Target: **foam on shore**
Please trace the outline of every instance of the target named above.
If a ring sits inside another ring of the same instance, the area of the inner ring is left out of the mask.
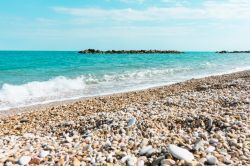
[[[201,78],[206,76],[215,75],[225,74],[238,71],[249,69],[249,67],[245,67],[218,73],[216,74],[214,73],[198,75],[192,74],[192,72],[185,75],[185,72],[189,72],[193,70],[189,68],[171,69],[159,69],[145,70],[133,72],[127,72],[119,74],[109,75],[105,74],[105,75],[99,77],[92,75],[84,75],[74,78],[69,78],[62,76],[57,77],[53,79],[46,81],[35,81],[20,85],[4,84],[0,90],[0,110],[6,110],[14,108],[20,108],[33,105],[44,104],[59,101],[71,100],[80,98],[87,97],[99,96],[132,91],[145,89],[154,87],[167,85],[187,80],[193,78]],[[206,66],[213,67],[209,62]]]

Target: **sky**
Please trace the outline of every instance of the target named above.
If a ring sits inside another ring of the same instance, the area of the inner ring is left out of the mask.
[[[90,48],[100,49],[104,50],[111,49],[167,49],[185,51],[204,51],[227,50],[250,50],[250,0],[72,0],[0,0],[0,50],[80,50]]]

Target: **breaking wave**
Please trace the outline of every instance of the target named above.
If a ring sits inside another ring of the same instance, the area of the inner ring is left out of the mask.
[[[116,87],[118,91],[126,87],[127,83],[131,81],[138,80],[138,87],[141,82],[154,77],[165,75],[178,72],[187,71],[191,69],[186,68],[181,69],[154,69],[142,70],[130,72],[125,72],[118,74],[93,75],[85,75],[79,76],[75,78],[70,78],[62,76],[57,77],[46,81],[37,81],[29,82],[25,84],[17,85],[7,84],[3,84],[0,90],[0,110],[31,105],[36,104],[75,98],[91,96],[96,95],[102,95],[101,91],[106,94],[116,92],[112,88],[118,84],[122,87]],[[104,91],[100,89],[105,88]],[[126,88],[129,90],[129,87]],[[110,89],[106,88],[109,87]]]
[[[140,89],[144,89],[150,87],[172,83],[192,78],[191,74],[195,74],[197,69],[187,68],[163,69],[149,69],[133,71],[126,71],[119,73],[112,73],[100,75],[96,74],[97,75],[82,75],[75,78],[70,78],[63,76],[59,76],[49,80],[45,81],[34,81],[19,85],[3,84],[0,90],[0,110],[6,110],[6,109],[23,107],[37,104],[41,104],[55,101],[59,101],[71,99],[76,99],[82,97],[86,97],[103,95]],[[205,65],[214,67],[210,64],[209,64]],[[206,74],[201,76],[207,76]],[[212,75],[213,73],[207,74]]]

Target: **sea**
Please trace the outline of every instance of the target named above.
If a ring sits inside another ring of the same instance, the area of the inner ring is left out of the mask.
[[[51,102],[75,99],[87,97],[104,95],[131,91],[145,89],[153,87],[172,84],[194,78],[199,78],[207,76],[223,74],[250,69],[250,54],[220,54],[212,52],[186,52],[182,54],[80,54],[76,51],[0,51],[0,110],[7,110],[13,108],[19,108],[38,104],[42,104]]]

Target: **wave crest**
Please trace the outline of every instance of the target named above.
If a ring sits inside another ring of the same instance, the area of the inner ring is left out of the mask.
[[[7,109],[15,107],[21,107],[34,104],[43,103],[68,99],[72,98],[83,97],[90,95],[103,95],[99,93],[103,93],[107,94],[118,90],[124,90],[124,86],[127,91],[130,88],[127,84],[133,81],[133,84],[138,85],[138,87],[143,86],[146,80],[154,80],[153,76],[154,77],[163,76],[179,72],[188,71],[191,69],[187,68],[182,68],[180,69],[151,69],[132,71],[126,71],[122,73],[117,74],[119,73],[100,75],[84,75],[74,78],[69,78],[62,76],[57,77],[46,81],[35,81],[20,85],[3,84],[2,88],[0,90],[0,109]],[[116,90],[112,89],[112,87],[117,88]],[[120,87],[114,87],[119,84]]]

